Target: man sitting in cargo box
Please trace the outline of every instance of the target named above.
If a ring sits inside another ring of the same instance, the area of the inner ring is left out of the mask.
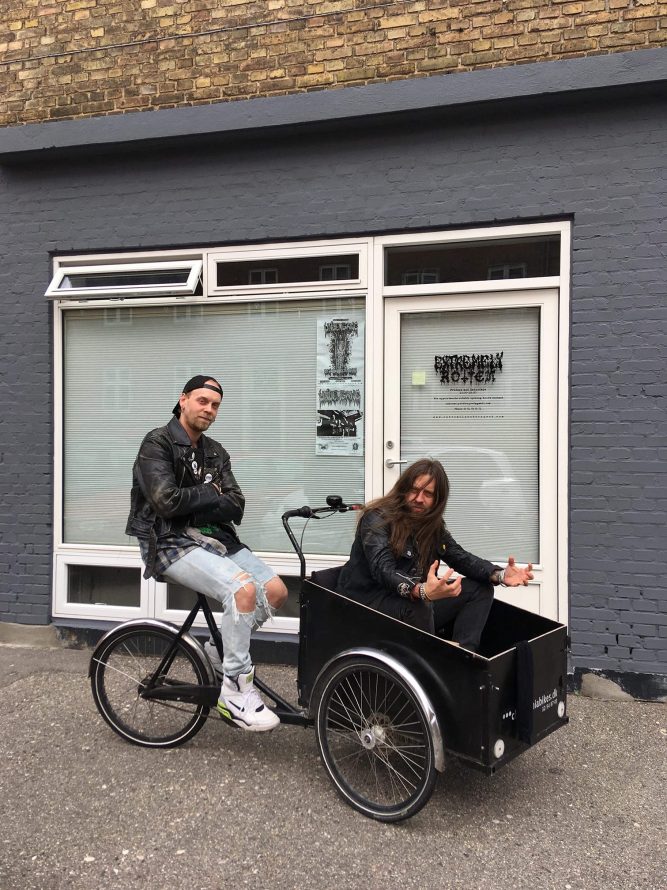
[[[466,551],[456,542],[445,526],[444,515],[449,494],[449,480],[442,465],[438,460],[421,459],[406,469],[388,494],[366,505],[360,518],[349,561],[341,569],[337,591],[363,604],[429,632],[444,635],[465,648],[476,651],[492,604],[494,586],[514,587],[527,584],[533,577],[531,563],[524,568],[517,565],[511,555],[505,569]],[[440,578],[437,574],[441,561],[448,566]]]

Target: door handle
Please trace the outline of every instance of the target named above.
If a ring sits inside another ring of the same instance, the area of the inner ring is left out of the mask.
[[[400,465],[405,464],[409,461],[405,460],[394,460],[388,457],[385,462],[385,466],[390,469],[396,465]]]

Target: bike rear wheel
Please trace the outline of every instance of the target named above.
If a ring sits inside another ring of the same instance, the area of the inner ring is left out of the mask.
[[[417,697],[407,683],[394,671],[369,659],[359,658],[332,665],[322,681],[316,716],[316,734],[323,762],[338,791],[346,801],[363,814],[384,822],[396,822],[410,817],[419,811],[430,798],[436,781],[435,752],[427,718]]]
[[[142,746],[167,748],[182,744],[194,736],[205,723],[209,710],[207,706],[197,703],[143,698],[141,694],[159,667],[163,658],[175,640],[176,633],[168,627],[134,625],[112,634],[94,653],[91,665],[91,682],[93,698],[102,716],[115,732],[127,740]],[[171,685],[186,684],[208,685],[208,668],[198,654],[179,639],[173,657],[158,683]]]

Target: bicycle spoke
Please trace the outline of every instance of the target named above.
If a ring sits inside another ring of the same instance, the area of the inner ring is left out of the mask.
[[[403,681],[389,670],[370,663],[350,666],[332,674],[328,688],[325,684],[317,719],[318,739],[325,764],[341,792],[357,809],[386,821],[395,821],[420,809],[432,791],[435,773],[427,725],[419,704]]]
[[[143,697],[141,691],[150,682],[172,686],[206,684],[206,675],[202,663],[180,643],[175,644],[173,635],[169,631],[141,629],[127,631],[127,636],[111,640],[108,645],[94,661],[93,691],[98,706],[109,723],[120,734],[141,744],[164,745],[176,744],[186,739],[201,726],[208,711],[206,707],[194,701],[175,702]],[[169,648],[173,651],[169,664],[158,678],[157,673]]]
[[[123,676],[132,682],[132,684],[138,684],[139,680],[126,672],[121,670],[108,662],[104,662],[99,659],[95,659],[96,663],[103,665],[105,670],[110,670],[115,672]]]

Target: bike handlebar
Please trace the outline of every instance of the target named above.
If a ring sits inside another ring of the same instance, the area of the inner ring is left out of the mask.
[[[312,508],[306,505],[302,507],[286,511],[281,515],[282,523],[299,558],[301,569],[301,580],[303,581],[306,571],[304,554],[289,525],[290,518],[302,518],[307,519],[318,518],[318,514],[327,513],[330,515],[336,512],[358,511],[363,509],[363,504],[345,504],[340,496],[335,495],[331,495],[326,498],[327,506],[318,508]]]
[[[291,518],[298,517],[306,518],[310,518],[313,514],[312,508],[305,506],[300,508],[289,510],[282,514],[282,518],[283,522]]]
[[[357,503],[349,504],[345,504],[339,496],[327,496],[327,507],[313,508],[307,505],[295,509],[289,510],[282,514],[282,519],[283,523],[292,518],[298,517],[307,519],[315,517],[318,514],[328,512],[338,512],[357,511],[363,509],[363,505]]]

